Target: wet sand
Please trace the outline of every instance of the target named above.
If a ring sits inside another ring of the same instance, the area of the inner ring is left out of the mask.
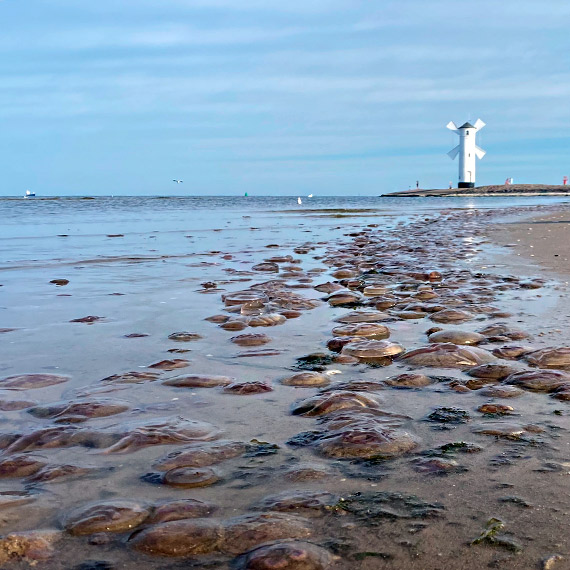
[[[535,568],[550,556],[555,568],[566,568],[570,554],[566,523],[570,505],[568,489],[568,402],[554,398],[555,388],[518,389],[519,377],[477,380],[468,370],[486,361],[521,371],[536,371],[528,355],[544,347],[569,347],[566,286],[558,277],[543,275],[533,261],[494,244],[520,230],[502,222],[543,212],[541,208],[500,211],[459,210],[417,215],[379,227],[345,211],[342,226],[321,228],[304,219],[305,232],[277,242],[264,235],[245,246],[211,236],[212,250],[195,258],[66,266],[39,281],[37,272],[27,274],[39,291],[31,303],[16,292],[17,277],[4,280],[14,307],[1,338],[5,355],[2,366],[3,400],[23,402],[20,409],[1,413],[1,462],[21,458],[26,467],[11,476],[7,463],[1,469],[2,535],[50,528],[55,534],[38,545],[21,535],[0,539],[0,556],[5,568],[23,568],[39,558],[38,568],[269,568],[281,566],[262,551],[262,566],[239,557],[270,541],[296,547],[286,568],[422,568]],[[436,353],[421,350],[419,363],[411,361],[415,350],[429,346],[427,335],[435,326],[453,334],[483,332],[477,349],[452,344]],[[92,469],[50,480],[29,472],[31,463]],[[195,452],[188,472],[161,470],[167,453]],[[165,502],[190,499],[203,503],[177,507],[178,526],[155,519]],[[291,385],[283,380],[311,368],[322,376],[325,387]],[[361,310],[382,327],[342,328]],[[384,341],[403,347],[404,359],[386,359]],[[62,375],[62,381],[45,378],[9,379],[23,373]],[[479,410],[486,404],[511,407],[490,415]],[[489,387],[518,394],[511,398],[487,395]],[[498,238],[493,227],[500,223],[510,235]],[[69,404],[90,403],[83,416]],[[104,508],[90,518],[87,510],[104,501]],[[564,361],[559,384],[569,383]],[[70,278],[67,285],[48,283],[55,278]],[[212,447],[223,447],[214,460]],[[341,350],[338,339],[350,341]]]
[[[534,216],[522,215],[524,221],[518,221],[510,219],[507,223],[501,224],[492,234],[493,239],[503,246],[511,248],[513,254],[527,260],[529,265],[538,264],[549,271],[568,277],[570,273],[570,215],[564,210],[560,212],[554,212],[548,215]]]

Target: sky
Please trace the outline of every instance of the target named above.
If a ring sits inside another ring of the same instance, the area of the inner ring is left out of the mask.
[[[570,172],[570,3],[566,0],[429,0],[96,0],[0,0],[0,195],[22,195],[28,187],[40,195],[243,195],[374,195],[415,186],[417,179],[422,188],[447,187],[450,181],[457,182],[457,158],[453,163],[445,153],[457,144],[457,136],[444,128],[451,119],[458,124],[480,118],[488,124],[478,135],[478,144],[488,153],[477,165],[477,185],[503,183],[508,176],[521,183],[560,183]]]

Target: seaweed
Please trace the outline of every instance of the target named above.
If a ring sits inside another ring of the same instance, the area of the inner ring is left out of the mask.
[[[439,407],[427,416],[427,420],[429,421],[442,423],[459,424],[468,422],[470,418],[467,411],[452,407]]]
[[[243,457],[257,457],[276,454],[280,448],[277,444],[268,443],[268,442],[259,441],[256,439],[252,439],[249,444],[246,445],[246,450]]]
[[[354,514],[361,523],[373,526],[384,520],[437,518],[441,516],[445,507],[439,503],[429,503],[415,496],[396,492],[369,492],[361,493],[357,492],[339,500],[337,504],[329,508],[334,512]]]
[[[516,541],[510,537],[499,534],[505,527],[504,522],[500,519],[493,517],[487,521],[484,531],[480,535],[471,542],[471,545],[486,544],[505,548],[514,552],[519,552],[522,550],[522,546]]]

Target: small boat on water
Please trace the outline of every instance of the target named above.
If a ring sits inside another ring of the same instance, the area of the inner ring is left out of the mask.
[[[300,206],[302,203],[302,201],[300,197],[297,198],[297,202]]]
[[[24,197],[26,198],[35,197],[36,195],[35,193],[29,190],[26,190]]]

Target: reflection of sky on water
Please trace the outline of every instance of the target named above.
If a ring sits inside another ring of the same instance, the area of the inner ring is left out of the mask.
[[[378,223],[380,228],[388,229],[416,214],[451,208],[499,208],[509,206],[560,202],[566,200],[560,197],[426,198],[317,197],[304,200],[303,206],[297,206],[296,197],[178,197],[174,198],[124,197],[88,199],[73,198],[24,200],[20,199],[0,199],[0,267],[41,262],[50,260],[73,261],[118,256],[148,256],[154,258],[166,255],[182,256],[222,247],[228,251],[250,247],[262,247],[273,241],[283,241],[306,231],[308,240],[326,240],[332,228],[343,226],[356,219],[360,223]],[[344,209],[363,210],[351,212],[337,211]],[[120,233],[124,237],[106,237]]]

